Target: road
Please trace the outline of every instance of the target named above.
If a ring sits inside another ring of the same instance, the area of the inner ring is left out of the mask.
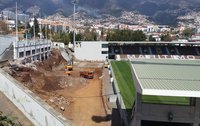
[[[10,116],[17,119],[20,123],[21,125],[26,126],[33,126],[33,125],[30,120],[27,119],[24,115],[11,101],[1,92],[0,93],[0,111],[3,112],[4,115]]]

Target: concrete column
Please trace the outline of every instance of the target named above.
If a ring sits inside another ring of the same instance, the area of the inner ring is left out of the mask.
[[[134,109],[135,109],[135,111],[133,110],[132,114],[133,112],[133,120],[131,122],[131,126],[141,126],[141,118],[142,104],[142,95],[138,93],[136,93],[135,105]]]
[[[31,63],[33,59],[32,54],[32,46],[30,46],[30,57]]]
[[[180,54],[177,48],[175,46],[175,50],[179,56],[179,54]]]
[[[195,116],[194,119],[195,117],[194,122],[193,126],[199,126],[200,122],[200,98],[196,98],[196,100],[195,104],[196,102],[195,107]]]
[[[41,61],[42,57],[41,59],[41,54],[39,52],[39,61]]]
[[[148,47],[149,53],[152,54],[152,52],[151,47]]]
[[[141,126],[141,119],[142,105],[142,95],[138,93],[136,95],[136,125],[134,126]]]
[[[195,48],[196,53],[199,55],[200,55],[200,53],[198,49],[199,48]]]
[[[165,48],[168,55],[170,54],[168,48],[166,46]]]
[[[140,54],[143,54],[142,48],[140,46],[139,49]]]
[[[45,53],[43,53],[44,60],[46,60],[45,55]]]

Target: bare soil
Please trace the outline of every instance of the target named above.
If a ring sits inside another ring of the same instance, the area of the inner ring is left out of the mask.
[[[110,122],[108,117],[105,111],[103,98],[102,97],[102,83],[100,78],[98,77],[102,76],[102,69],[95,63],[87,62],[81,63],[85,66],[81,68],[77,65],[73,66],[73,70],[70,76],[66,75],[64,67],[67,62],[63,59],[58,50],[54,50],[51,57],[47,60],[36,64],[36,70],[31,68],[21,67],[17,70],[13,70],[9,73],[19,81],[35,93],[56,110],[61,113],[67,118],[72,121],[75,125],[80,126],[109,126]],[[93,66],[94,73],[94,79],[89,79],[83,78],[79,76],[79,71],[88,67]],[[65,109],[64,111],[60,109],[61,107]]]

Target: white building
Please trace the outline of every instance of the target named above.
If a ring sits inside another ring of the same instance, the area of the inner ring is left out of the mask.
[[[21,61],[27,62],[38,61],[36,60],[40,61],[48,58],[51,52],[52,42],[48,40],[40,40],[35,42],[33,41],[27,41],[29,42],[23,41],[13,42],[14,52],[14,59],[23,60]]]
[[[106,59],[108,56],[108,42],[98,41],[79,41],[81,42],[76,42],[75,45],[75,56],[78,60],[95,61],[102,61],[106,60]]]

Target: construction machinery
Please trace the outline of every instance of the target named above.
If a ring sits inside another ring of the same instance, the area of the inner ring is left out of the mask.
[[[108,60],[105,60],[104,64],[104,68],[109,68],[109,64]]]
[[[73,70],[73,67],[72,62],[68,62],[68,63],[65,67],[66,70],[71,71]]]
[[[93,79],[94,77],[94,71],[89,69],[84,69],[86,70],[81,70],[80,72],[80,76],[88,79]]]
[[[71,60],[70,63],[69,61],[65,67],[65,75],[66,73],[69,77],[71,74],[72,69],[73,71],[73,66]]]

